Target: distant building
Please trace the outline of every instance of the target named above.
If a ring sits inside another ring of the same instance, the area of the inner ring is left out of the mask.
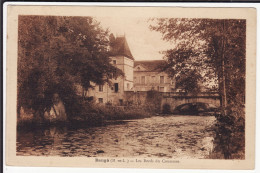
[[[137,91],[144,91],[155,90],[161,92],[170,92],[174,89],[175,85],[175,83],[174,79],[170,78],[165,72],[161,72],[159,68],[166,61],[162,60],[154,60],[152,61],[135,61],[134,64],[134,90]]]
[[[156,90],[162,92],[170,92],[175,85],[174,80],[170,79],[166,73],[159,71],[158,66],[165,61],[161,60],[151,61],[135,61],[135,60],[130,50],[127,42],[125,36],[118,37],[116,38],[112,35],[110,39],[111,43],[111,49],[110,47],[111,57],[111,63],[124,72],[125,76],[123,77],[119,77],[116,79],[112,79],[112,86],[107,85],[109,84],[101,85],[92,84],[94,87],[94,89],[89,89],[86,95],[89,97],[93,97],[97,103],[109,103],[117,105],[123,105],[125,97],[125,91],[132,91],[134,92],[139,91],[143,91]]]

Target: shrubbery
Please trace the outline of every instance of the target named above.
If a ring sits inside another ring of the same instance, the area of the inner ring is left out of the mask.
[[[235,159],[245,159],[245,121],[244,114],[245,116],[244,110],[242,105],[241,107],[237,107],[229,108],[229,110],[225,116],[221,115],[217,116],[217,121],[215,129],[216,135],[214,142],[215,144],[214,154],[218,156],[211,156],[214,158]]]
[[[118,120],[137,119],[151,117],[152,113],[152,112],[149,108],[149,106],[144,106],[140,107],[136,106],[116,106],[99,104],[92,102],[86,101],[78,97],[77,99],[76,97],[74,103],[67,104],[65,100],[64,102],[68,118],[68,122],[67,123],[73,124],[77,126],[84,125],[94,126],[103,124],[106,120]],[[23,119],[18,121],[18,125],[31,123],[34,124],[38,124],[44,122],[44,120],[32,119],[35,116],[31,116],[31,118]]]
[[[165,103],[163,106],[162,111],[163,114],[170,114],[171,112],[171,106],[169,104]]]
[[[103,116],[104,120],[117,120],[134,119],[150,117],[151,115],[151,113],[150,112],[145,110],[143,107],[127,106],[108,106],[97,104],[93,104],[92,107],[93,111]],[[85,115],[88,116],[88,114]]]

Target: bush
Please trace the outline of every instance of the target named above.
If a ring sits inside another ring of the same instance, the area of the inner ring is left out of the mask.
[[[78,96],[74,95],[73,99],[68,99],[65,97],[63,97],[65,107],[68,118],[68,123],[73,124],[73,126],[77,127],[86,126],[94,126],[103,124],[106,120],[118,120],[137,119],[151,117],[152,113],[145,107],[131,106],[113,106],[109,104],[107,105],[99,104],[85,100]],[[30,123],[29,120],[28,123]]]
[[[105,120],[121,120],[132,119],[136,119],[150,117],[151,115],[151,114],[142,108],[138,107],[130,106],[105,106],[96,104],[94,109],[98,112],[103,115]]]
[[[171,112],[171,108],[169,104],[165,103],[163,106],[162,113],[165,114],[170,114]]]
[[[244,159],[245,157],[245,137],[244,112],[242,111],[236,111],[232,110],[234,111],[228,111],[228,114],[224,116],[222,115],[217,116],[217,121],[215,129],[216,135],[214,142],[215,143],[215,147],[214,152],[219,154],[216,157],[219,159]]]
[[[162,96],[159,91],[151,90],[147,92],[146,101],[145,107],[144,109],[154,113],[159,113],[161,112],[161,108]]]

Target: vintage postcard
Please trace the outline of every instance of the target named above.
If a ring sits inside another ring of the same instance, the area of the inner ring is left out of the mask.
[[[6,70],[7,78],[6,95],[7,99],[6,130],[6,164],[13,166],[109,167],[118,168],[229,169],[254,169],[255,161],[255,83],[256,41],[256,10],[252,8],[196,8],[162,7],[54,6],[31,6],[7,5],[7,43]]]

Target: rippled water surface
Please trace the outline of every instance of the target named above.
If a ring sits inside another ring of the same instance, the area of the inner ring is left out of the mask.
[[[62,127],[51,127],[43,129],[27,130],[17,131],[17,155],[30,156],[30,155],[37,156],[75,156],[100,157],[104,156],[111,157],[154,157],[177,158],[203,158],[207,157],[213,148],[213,132],[210,127],[215,123],[215,118],[211,116],[173,116],[163,117],[155,116],[150,118],[127,121],[124,121],[120,123],[112,123],[108,125],[100,127],[78,128]]]

